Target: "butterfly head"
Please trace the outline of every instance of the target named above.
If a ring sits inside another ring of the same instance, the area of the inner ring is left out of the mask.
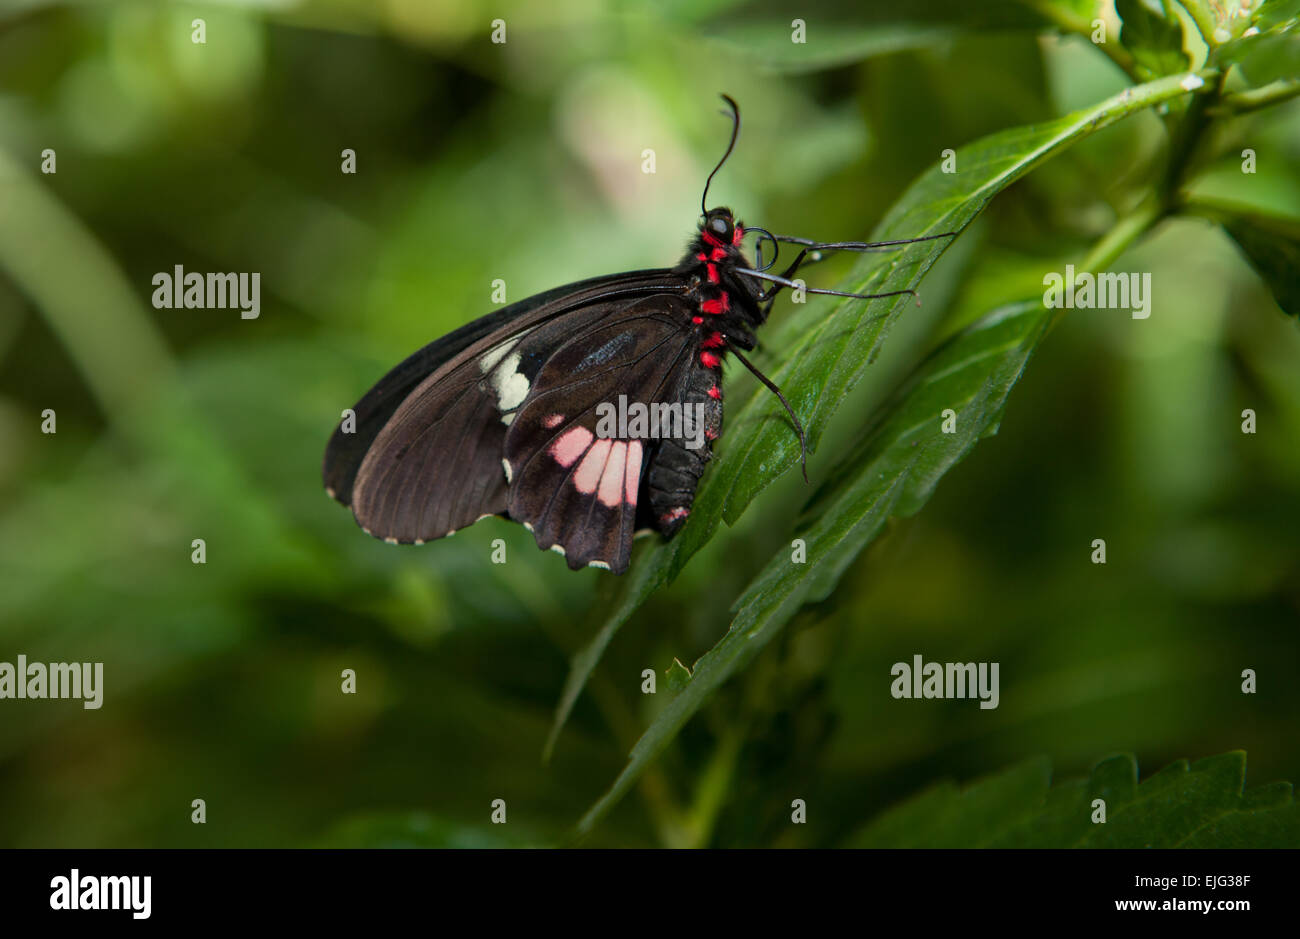
[[[743,226],[735,219],[731,210],[725,207],[718,207],[708,211],[700,222],[701,238],[708,244],[713,247],[739,246],[744,233]]]

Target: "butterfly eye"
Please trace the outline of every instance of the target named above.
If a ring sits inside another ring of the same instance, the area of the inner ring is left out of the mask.
[[[715,233],[722,235],[728,235],[731,227],[728,221],[722,217],[716,217],[711,221],[710,226]]]

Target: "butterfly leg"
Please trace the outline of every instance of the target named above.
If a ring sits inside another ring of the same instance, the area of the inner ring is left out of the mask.
[[[946,232],[912,239],[905,239],[877,242],[819,242],[809,239],[780,235],[772,236],[775,241],[803,246],[795,260],[780,277],[789,280],[800,267],[827,259],[833,252],[842,251],[862,252],[892,250],[911,244],[956,236],[957,232]],[[775,297],[784,285],[775,283],[768,291],[759,297],[760,302],[766,304],[763,309],[765,317],[770,311]]]
[[[782,290],[785,284],[774,282],[767,290],[758,297],[759,303],[764,304],[762,308],[764,317],[768,315],[774,303],[776,295]],[[784,280],[790,280],[804,262],[809,259],[809,249],[804,248],[795,259],[780,276]],[[820,258],[814,258],[810,260],[820,260]]]

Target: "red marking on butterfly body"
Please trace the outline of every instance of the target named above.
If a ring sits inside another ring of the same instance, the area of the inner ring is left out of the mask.
[[[701,311],[707,314],[715,315],[719,315],[729,310],[729,296],[724,291],[719,298],[708,300],[701,302],[700,307]]]

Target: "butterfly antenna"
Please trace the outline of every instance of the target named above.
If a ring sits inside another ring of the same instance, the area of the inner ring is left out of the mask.
[[[735,346],[729,344],[730,350],[743,365],[765,386],[776,395],[791,418],[799,438],[801,449],[801,467],[804,480],[808,483],[806,436],[803,426],[795,412],[779,388],[750,362]]]
[[[733,123],[733,129],[728,147],[721,159],[707,178],[701,200],[702,215],[707,215],[707,194],[712,180],[731,154],[736,144],[740,128],[740,116],[738,106],[730,96],[722,93],[723,100],[730,106]]]

